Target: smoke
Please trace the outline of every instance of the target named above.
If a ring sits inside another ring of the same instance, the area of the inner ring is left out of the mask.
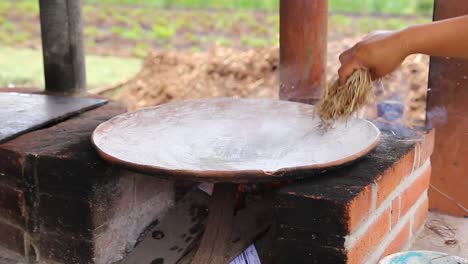
[[[439,127],[445,125],[447,122],[447,111],[445,107],[441,106],[435,106],[437,107],[433,107],[430,111],[426,113],[426,128],[429,129]]]
[[[442,106],[434,107],[428,112],[426,113],[427,117],[425,126],[421,126],[417,127],[407,124],[403,118],[403,107],[401,102],[395,101],[385,101],[377,104],[377,117],[371,118],[380,130],[390,132],[397,140],[412,140],[417,141],[421,139],[421,135],[427,132],[428,130],[442,126],[447,123],[447,112],[446,108]]]

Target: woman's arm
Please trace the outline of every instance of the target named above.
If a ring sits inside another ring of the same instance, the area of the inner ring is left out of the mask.
[[[418,53],[434,56],[456,57],[461,58],[468,58],[468,15],[426,24],[412,26],[400,31],[382,31],[372,33],[354,46],[340,55],[341,66],[339,70],[340,83],[344,83],[349,76],[357,69],[368,69],[374,79],[382,77],[394,71],[403,61],[408,55]]]

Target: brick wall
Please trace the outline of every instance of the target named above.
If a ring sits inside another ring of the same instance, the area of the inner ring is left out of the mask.
[[[98,124],[126,110],[119,105],[111,103],[95,110],[90,111],[56,125],[24,135],[0,145],[0,246],[15,252],[30,262],[37,261],[41,263],[110,263],[118,260],[133,247],[140,233],[149,225],[161,216],[172,204],[174,199],[173,184],[167,181],[115,168],[109,165],[98,157],[90,142],[91,133]]]
[[[405,175],[400,184],[390,193],[386,196],[380,205],[373,207],[366,213],[367,217],[362,221],[345,238],[345,248],[347,252],[348,263],[375,263],[383,256],[394,253],[403,248],[411,241],[412,236],[419,231],[426,216],[428,210],[427,189],[429,184],[430,170],[430,164],[428,160],[424,165],[411,174]],[[373,186],[372,191],[378,195],[380,186],[377,184]],[[371,201],[375,204],[375,200]]]
[[[431,155],[434,137],[432,132],[419,138],[417,142],[397,139],[390,134],[383,132],[383,141],[376,150],[359,162],[335,171],[332,171],[309,180],[285,187],[280,190],[276,199],[276,210],[279,224],[276,245],[278,254],[276,263],[333,263],[370,264],[377,263],[380,258],[406,248],[424,224],[428,210],[427,192],[431,169],[429,157]]]

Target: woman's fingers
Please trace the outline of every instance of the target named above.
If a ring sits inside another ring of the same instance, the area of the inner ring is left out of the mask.
[[[348,50],[344,52],[339,55],[339,60],[341,64],[347,63],[346,62],[350,59],[351,55],[351,52],[352,51]]]
[[[340,87],[341,86],[345,84],[347,80],[355,70],[362,68],[359,64],[358,64],[353,61],[351,61],[351,62],[343,64],[341,66],[338,71]]]

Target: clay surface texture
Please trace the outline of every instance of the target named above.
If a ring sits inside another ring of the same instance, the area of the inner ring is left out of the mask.
[[[210,172],[246,172],[270,175],[282,170],[290,170],[296,168],[309,168],[314,169],[340,165],[356,159],[366,154],[376,146],[379,140],[380,132],[372,123],[361,119],[352,119],[345,123],[339,123],[333,128],[325,132],[319,129],[320,120],[314,115],[314,107],[306,104],[275,100],[257,99],[239,99],[217,98],[170,103],[118,116],[100,125],[93,134],[93,141],[99,152],[105,159],[131,167],[144,167],[148,169],[181,171],[197,173]]]

